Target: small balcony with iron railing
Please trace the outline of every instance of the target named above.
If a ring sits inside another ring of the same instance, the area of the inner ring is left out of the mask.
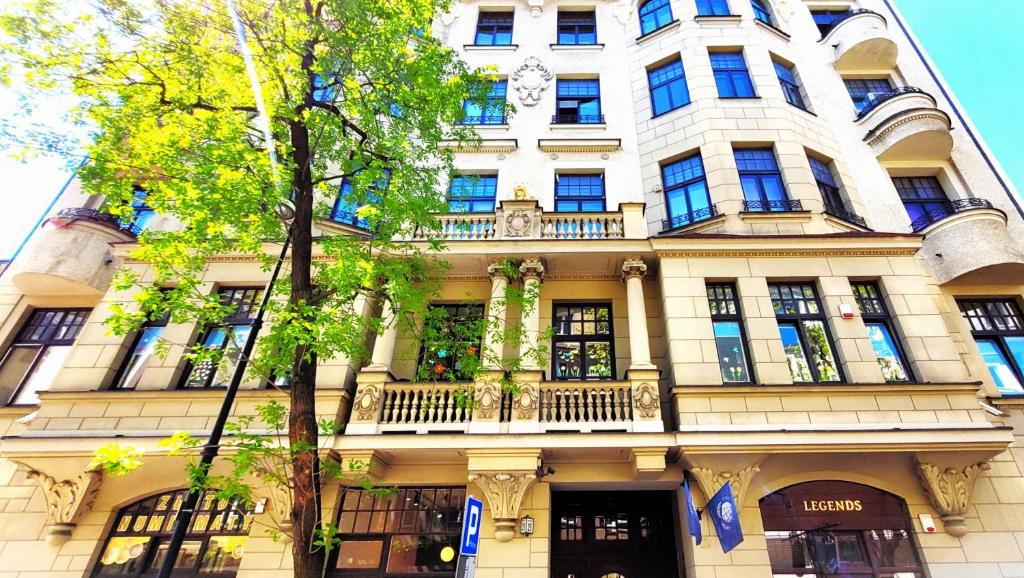
[[[785,199],[783,200],[743,200],[743,212],[759,213],[766,212],[794,212],[803,211],[801,200],[791,199]]]
[[[601,125],[605,124],[605,116],[602,114],[556,114],[552,116],[551,124],[556,125]]]
[[[819,42],[822,44],[834,47],[835,53],[834,65],[837,71],[844,72],[873,69],[892,69],[896,64],[898,53],[897,45],[889,33],[887,20],[882,15],[868,9],[855,9],[840,15],[830,22],[831,27]]]
[[[867,228],[867,224],[865,219],[856,213],[843,206],[833,203],[825,202],[823,207],[826,214],[856,225],[863,228]]]
[[[712,220],[720,215],[716,204],[711,204],[710,206],[701,208],[696,210],[680,214],[674,215],[662,220],[662,233],[669,233],[690,228]]]
[[[948,158],[953,145],[951,120],[947,114],[938,108],[934,97],[920,88],[905,86],[888,91],[871,95],[857,116],[857,123],[868,130],[863,140],[871,147],[878,158],[888,161],[907,160],[944,160]]]

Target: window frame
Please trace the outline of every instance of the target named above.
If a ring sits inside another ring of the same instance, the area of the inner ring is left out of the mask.
[[[512,42],[514,31],[514,18],[515,10],[481,10],[478,14],[477,24],[474,30],[474,46],[513,46]],[[507,26],[508,42],[497,43],[499,34],[505,34],[505,30],[498,30]],[[491,42],[485,43],[481,43],[481,34],[489,34],[491,37]],[[495,15],[507,16],[507,22],[497,20]],[[485,18],[493,18],[494,22],[485,22]],[[490,30],[481,30],[486,27]]]
[[[845,202],[841,194],[841,190],[835,178],[835,175],[832,170],[832,161],[827,162],[811,155],[807,155],[808,163],[827,212],[830,205],[834,205],[835,208],[845,210]],[[828,181],[824,180],[823,175],[827,175]]]
[[[600,78],[563,78],[556,79],[555,96],[556,109],[553,118],[553,124],[604,124],[604,117],[602,109]],[[586,86],[596,88],[596,94],[578,95],[568,94],[562,95],[563,86],[569,92],[571,86],[581,87]],[[597,110],[596,114],[588,114],[584,115],[579,112],[583,104],[596,103]],[[575,109],[574,113],[563,113],[563,103],[576,102],[574,107],[568,107],[564,110]]]
[[[822,39],[829,35],[835,27],[837,22],[844,16],[852,11],[848,8],[844,10],[839,10],[817,9],[809,11],[816,26],[819,31]],[[820,15],[828,16],[832,19],[827,22],[820,22],[817,17]]]
[[[904,380],[886,380],[886,383],[914,383],[915,377],[911,365],[904,349],[901,336],[896,330],[884,296],[878,283],[874,281],[852,281],[851,285],[858,308],[865,326],[872,324],[876,324],[884,326],[893,344],[897,358],[906,376]],[[867,295],[861,288],[869,289],[874,292],[874,296]],[[875,303],[869,306],[869,300]]]
[[[231,300],[224,297],[228,295],[242,294],[243,298],[239,301],[239,305],[250,303],[247,307],[236,308],[234,313],[219,323],[205,325],[193,345],[204,344],[215,331],[222,329],[226,330],[220,345],[214,349],[223,351],[231,341],[236,328],[243,327],[248,327],[250,332],[253,331],[253,324],[255,317],[240,317],[239,312],[246,309],[248,313],[254,313],[258,308],[265,287],[246,286],[242,287],[222,287],[218,289],[222,302]],[[178,384],[178,389],[189,390],[203,390],[223,387],[227,385],[214,385],[212,381],[216,379],[220,364],[223,359],[223,354],[217,366],[212,369],[202,385],[189,385],[193,371],[197,369],[198,365],[191,361],[187,363]],[[245,299],[245,295],[250,291],[254,292],[251,299]]]
[[[896,89],[890,77],[886,76],[884,77],[846,78],[843,79],[844,85],[858,115],[862,114],[873,99],[876,94],[868,83],[875,82],[886,82],[887,88],[882,94]],[[855,88],[850,84],[856,84],[858,91],[855,93],[850,89]],[[859,90],[863,87],[863,91]]]
[[[687,79],[681,57],[677,56],[668,61],[647,69],[647,76],[649,92],[651,103],[652,118],[658,117],[683,107],[691,103]],[[679,76],[656,82],[653,77],[657,74],[677,64],[679,71]],[[657,108],[655,92],[665,88],[669,103],[669,108],[659,111]],[[680,103],[674,103],[672,86],[677,83],[681,83],[684,101]]]
[[[474,322],[478,319],[483,321],[487,314],[487,304],[482,301],[474,301],[470,302],[435,302],[427,304],[427,309],[444,309],[446,313],[446,319],[451,323],[456,324],[460,321]],[[438,362],[446,368],[441,374],[431,374],[433,381],[441,381],[445,376],[452,375],[455,379],[446,381],[462,382],[470,380],[472,376],[461,375],[461,370],[457,370],[455,366],[459,359],[457,355],[450,358],[450,365],[446,362]],[[427,360],[427,343],[421,339],[417,356],[417,368],[423,367]],[[477,351],[476,357],[482,361],[482,352],[486,329],[485,327],[478,342],[463,341],[460,345],[476,345]],[[459,314],[460,309],[479,308],[479,318],[471,318]],[[454,317],[450,312],[455,311]]]
[[[3,406],[16,407],[32,407],[39,403],[15,403],[37,370],[47,351],[53,347],[73,347],[86,323],[93,309],[86,307],[71,307],[67,308],[35,308],[26,317],[14,339],[7,347],[0,362],[1,371],[11,359],[16,349],[34,349],[35,353],[18,382],[3,401]],[[61,320],[54,324],[32,324],[35,317],[43,317],[49,313],[62,313]],[[40,327],[47,327],[46,331],[51,331],[50,336],[44,339],[27,339],[27,333]],[[75,332],[70,339],[53,339],[52,334],[65,327]],[[68,314],[73,314],[80,322],[65,326],[64,321]],[[35,392],[48,391],[42,388]]]
[[[552,303],[551,318],[552,327],[551,348],[551,372],[553,381],[615,381],[617,377],[615,349],[614,313],[612,301],[579,302],[575,301],[556,301]],[[580,323],[584,322],[582,310],[586,308],[595,308],[595,332],[598,315],[597,309],[606,307],[607,311],[608,334],[604,335],[596,332],[592,334],[566,335],[559,335],[557,327],[558,320],[556,311],[560,308],[568,308],[571,317],[572,308],[581,308],[581,314]],[[557,346],[561,343],[580,343],[581,371],[579,377],[558,376],[557,367]],[[591,377],[587,375],[589,366],[587,362],[586,349],[587,343],[609,343],[609,377]]]
[[[754,385],[753,365],[743,317],[741,301],[735,283],[729,282],[708,282],[706,286],[708,300],[711,311],[711,317],[720,370],[723,374],[723,384],[728,385]],[[724,374],[724,368],[722,364],[721,354],[718,350],[718,338],[715,332],[715,326],[719,323],[736,323],[739,330],[739,337],[743,350],[744,371],[749,379],[738,381],[726,381]],[[716,289],[723,289],[731,291],[732,297],[715,295],[714,301],[718,302],[718,307],[712,306],[712,291]],[[722,312],[721,303],[731,301],[735,309],[735,313]]]
[[[755,20],[773,28],[777,29],[774,14],[770,5],[763,0],[750,0],[751,7],[753,11],[753,15]]]
[[[729,6],[728,0],[696,0],[697,17],[714,17],[731,16],[733,15]],[[718,11],[724,7],[724,13]],[[706,6],[709,10],[707,11],[703,10]]]
[[[554,194],[555,212],[570,213],[605,212],[607,208],[606,189],[605,174],[602,172],[586,173],[555,173]],[[561,195],[562,185],[562,180],[568,177],[568,179],[586,177],[598,177],[600,184],[600,196],[592,195],[583,196]],[[600,201],[601,205],[601,209],[597,211],[587,210],[583,210],[583,204],[589,202],[595,202]],[[560,207],[564,204],[576,203],[576,208],[571,210],[565,210]]]
[[[755,84],[750,74],[743,50],[723,50],[709,52],[709,57],[719,99],[728,99],[759,98]],[[730,63],[716,62],[716,56],[720,57],[725,55],[738,56],[741,66],[736,66],[736,62]],[[741,94],[736,79],[743,79],[750,88],[750,94]],[[727,81],[729,91],[722,91]],[[723,68],[721,64],[728,64]],[[724,94],[731,91],[732,94]]]
[[[123,382],[128,376],[129,371],[135,363],[136,350],[146,335],[146,329],[160,329],[155,333],[154,340],[159,340],[169,323],[170,314],[168,313],[157,319],[146,318],[146,320],[136,333],[121,363],[115,378],[111,383],[110,389],[117,390],[134,390],[136,386],[125,386]]]
[[[976,342],[980,340],[993,342],[1006,361],[1023,391],[1013,393],[1000,390],[1001,395],[1009,397],[1024,396],[1024,365],[1014,355],[1012,350],[1006,340],[1007,337],[1019,337],[1024,338],[1024,315],[1018,297],[983,297],[964,296],[955,298],[959,310],[970,330],[972,337]],[[1018,325],[1017,330],[998,329],[998,325],[992,322],[993,317],[987,306],[996,304],[1007,305],[1012,315],[1016,317]],[[993,329],[976,329],[964,308],[968,304],[975,304],[980,305],[985,313],[984,317]]]
[[[931,175],[923,176],[894,176],[890,178],[914,230],[919,230],[931,224],[939,221],[949,216],[952,212],[949,207],[950,198],[938,177]],[[935,187],[919,187],[920,181],[930,181]],[[920,213],[916,218],[908,208],[915,206]],[[912,198],[906,193],[912,190],[917,197]],[[935,194],[933,196],[922,196],[923,193]],[[927,216],[927,223],[922,221]]]
[[[593,46],[598,44],[596,11],[593,9],[570,9],[559,9],[556,21],[556,45],[563,46]],[[589,15],[589,22],[585,21],[573,22],[563,22],[563,14],[582,14]],[[579,42],[580,36],[593,34],[593,42]],[[573,42],[562,42],[563,33],[573,38]],[[580,32],[580,27],[592,27],[593,31],[589,33],[585,32]],[[570,32],[563,32],[563,27],[573,30]]]
[[[498,173],[483,173],[481,174],[460,174],[454,175],[449,183],[447,196],[448,208],[449,213],[467,214],[480,213],[494,213],[497,206],[496,194]],[[473,195],[457,197],[453,195],[456,183],[467,179],[475,181],[468,190],[476,191],[481,185],[488,191],[490,195]],[[476,203],[490,203],[490,210],[476,210]],[[465,210],[453,210],[453,203],[460,203],[468,205]]]
[[[774,148],[770,147],[754,147],[750,148],[734,148],[733,153],[734,160],[744,196],[745,210],[757,212],[769,212],[778,211],[783,212],[791,210],[791,200]],[[755,152],[768,153],[767,157],[771,159],[773,168],[768,169],[758,168],[741,168],[741,162],[758,162],[758,159],[741,159],[742,153]],[[766,180],[773,177],[777,178],[782,195],[782,199],[770,199],[765,184]],[[754,179],[756,183],[758,198],[754,199],[747,196],[747,188],[743,186],[744,178]],[[761,209],[754,209],[750,207],[760,205]]]
[[[667,212],[667,217],[671,228],[675,228],[685,226],[714,217],[715,211],[707,181],[707,177],[701,154],[698,152],[692,155],[664,164],[659,167]],[[689,178],[669,185],[666,176],[666,170],[695,159],[700,169],[700,175]],[[701,209],[694,211],[691,194],[691,187],[699,183],[703,183],[704,193],[707,204],[708,215],[704,217],[700,216]],[[682,196],[686,199],[687,209],[684,215],[673,207],[672,193],[682,190]],[[688,218],[677,226],[676,221],[684,216]]]
[[[670,0],[647,0],[638,6],[637,11],[640,26],[641,38],[657,31],[675,22]],[[653,18],[647,22],[654,27],[645,27],[645,17],[651,17],[653,14]],[[648,9],[649,5],[653,8]]]
[[[772,59],[772,63],[787,103],[809,113],[810,109],[804,96],[803,90],[797,77],[796,66],[787,64],[776,59]],[[783,72],[789,75],[790,78],[783,78]]]
[[[817,288],[813,282],[801,281],[776,281],[768,283],[769,291],[769,297],[772,301],[775,318],[780,327],[785,324],[795,327],[802,351],[807,362],[812,379],[808,382],[793,380],[797,384],[842,384],[846,382],[838,352],[829,325],[829,320],[821,301]],[[838,380],[822,381],[817,367],[813,360],[813,354],[803,325],[803,321],[816,321],[821,322],[826,340],[830,350]],[[783,286],[790,287],[811,287],[813,294],[814,302],[817,306],[818,313],[800,313],[798,307],[796,313],[786,313],[783,305],[783,312],[774,311],[775,307],[775,298],[771,296],[771,288],[776,288],[782,300],[781,290]]]
[[[470,115],[470,107],[475,108],[475,104],[469,100],[463,101],[463,116],[461,124],[471,126],[491,126],[507,124],[506,108],[507,98],[507,79],[500,79],[492,82],[485,106],[478,115]]]

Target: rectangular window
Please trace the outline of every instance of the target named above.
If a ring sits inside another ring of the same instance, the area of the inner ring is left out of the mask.
[[[573,80],[558,80],[556,91],[556,113],[551,121],[556,124],[599,124],[605,122],[601,110],[599,80],[595,79],[575,79]]]
[[[138,332],[116,380],[113,385],[113,389],[134,389],[138,384],[144,372],[149,366],[157,361],[157,344],[168,323],[169,315],[164,315],[157,319],[147,319]]]
[[[419,358],[419,378],[429,380],[444,380],[455,381],[472,379],[479,361],[479,352],[484,334],[484,305],[480,303],[466,303],[462,304],[431,304],[427,309]]]
[[[862,113],[874,99],[880,96],[892,91],[893,87],[887,78],[868,78],[866,79],[844,79],[845,84],[853,102],[857,112]]]
[[[411,487],[365,489],[357,487],[346,488],[341,498],[337,526],[341,541],[331,562],[336,574],[377,578],[393,575],[403,576],[428,574],[453,575],[456,563],[455,558],[443,555],[445,549],[458,549],[466,491],[464,487]]]
[[[794,68],[778,61],[772,61],[786,100],[790,104],[804,110],[807,110],[807,106],[802,95],[801,90],[796,78]]]
[[[661,170],[669,217],[669,228],[675,228],[711,218],[714,214],[710,199],[701,157],[697,154],[662,166]]]
[[[641,34],[646,35],[666,26],[674,21],[669,0],[647,0],[639,4],[638,13],[640,21]]]
[[[493,82],[485,104],[482,106],[477,102],[466,100],[463,105],[464,114],[462,124],[471,125],[499,125],[507,123],[505,114],[507,93],[507,79]]]
[[[741,50],[732,52],[710,52],[710,59],[719,95],[722,98],[748,98],[756,96],[754,88]]]
[[[948,198],[939,181],[936,177],[928,176],[924,177],[893,177],[892,181],[911,221],[913,230],[920,230],[935,222],[943,219],[951,213]]]
[[[1024,395],[1024,333],[1024,323],[1020,308],[1013,298],[1003,299],[957,299],[958,306],[971,329],[972,334],[1000,392],[1005,395]]]
[[[793,208],[787,197],[781,174],[773,150],[769,148],[759,148],[755,149],[739,149],[734,151],[734,156],[740,178],[745,200],[745,210],[750,211],[787,211]]]
[[[240,359],[241,352],[251,331],[253,322],[262,297],[263,288],[224,288],[219,291],[221,305],[232,308],[232,313],[221,324],[207,327],[197,344],[217,354],[215,359],[204,360],[196,364],[191,364],[186,372],[182,387],[189,388],[223,387],[228,384]]]
[[[555,379],[562,380],[589,379],[614,379],[613,335],[611,309],[610,304],[555,304],[554,311],[553,368]]]
[[[556,212],[601,212],[605,210],[605,199],[604,174],[598,173],[596,174],[556,174],[555,193],[555,204]]]
[[[511,45],[514,14],[514,11],[488,11],[479,13],[475,39],[475,44],[481,46],[504,46]]]
[[[878,286],[871,282],[858,282],[851,285],[871,343],[886,382],[904,382],[912,380],[908,364],[891,323],[890,317]]]
[[[494,213],[495,207],[497,175],[491,174],[489,175],[459,175],[454,177],[450,183],[448,203],[450,213]]]
[[[676,59],[668,63],[648,70],[649,89],[650,89],[653,116],[657,116],[686,105],[690,102],[687,83],[681,60]]]
[[[11,405],[35,405],[39,403],[38,392],[48,390],[62,366],[90,312],[90,309],[38,309],[33,312],[7,351],[0,366],[0,395],[5,403]]]
[[[843,201],[838,187],[829,164],[812,156],[808,156],[809,164],[822,197],[827,212],[833,212],[828,209],[843,209],[845,205]]]
[[[754,14],[755,19],[769,26],[775,27],[771,12],[769,8],[765,2],[761,0],[751,0],[751,4]]]
[[[754,381],[750,372],[746,341],[738,299],[733,284],[708,284],[707,290],[719,362],[724,383],[750,383]]]
[[[596,17],[594,11],[558,10],[558,45],[591,45],[596,44]]]
[[[822,37],[827,36],[839,21],[846,17],[850,12],[849,10],[812,10],[811,15]]]
[[[698,16],[725,16],[730,15],[730,12],[727,0],[697,0],[696,3]]]
[[[813,285],[804,283],[778,283],[769,285],[769,292],[777,320],[784,349],[794,382],[841,382],[842,377],[833,352],[832,340],[819,302]]]

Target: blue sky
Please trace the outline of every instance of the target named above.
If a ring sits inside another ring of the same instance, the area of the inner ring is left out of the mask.
[[[1020,64],[1024,59],[1024,45],[1019,42],[1022,19],[1018,0],[978,0],[968,3],[958,0],[895,0],[898,7],[1002,165],[1017,186],[1024,184],[1024,148],[1020,139],[1024,132],[1024,115],[1019,113],[1019,102],[1024,92],[1024,75],[1020,74]],[[68,178],[68,163],[77,164],[78,160],[41,155],[24,163],[9,159],[6,153],[0,149],[0,196],[4,201],[4,209],[0,214],[0,258],[9,258]],[[20,109],[17,100],[8,93],[0,92],[0,119],[9,119]],[[54,111],[41,110],[31,120],[60,127],[60,109]]]

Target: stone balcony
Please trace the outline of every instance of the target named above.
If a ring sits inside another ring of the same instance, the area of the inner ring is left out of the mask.
[[[83,208],[66,208],[48,220],[34,237],[25,255],[18,259],[10,272],[15,285],[26,295],[82,295],[99,297],[105,293],[112,279],[114,271],[114,257],[109,243],[135,240],[138,231],[111,215],[95,209]]]
[[[895,67],[899,50],[889,34],[887,21],[883,16],[870,10],[860,9],[847,12],[842,19],[836,22],[831,30],[820,42],[835,48],[835,68],[840,71],[852,71],[868,69],[891,69]]]
[[[903,87],[884,93],[875,95],[858,115],[857,123],[868,130],[863,140],[871,147],[878,158],[887,161],[945,160],[949,157],[953,145],[951,120],[947,114],[937,108],[937,102],[933,96],[916,87]]]

